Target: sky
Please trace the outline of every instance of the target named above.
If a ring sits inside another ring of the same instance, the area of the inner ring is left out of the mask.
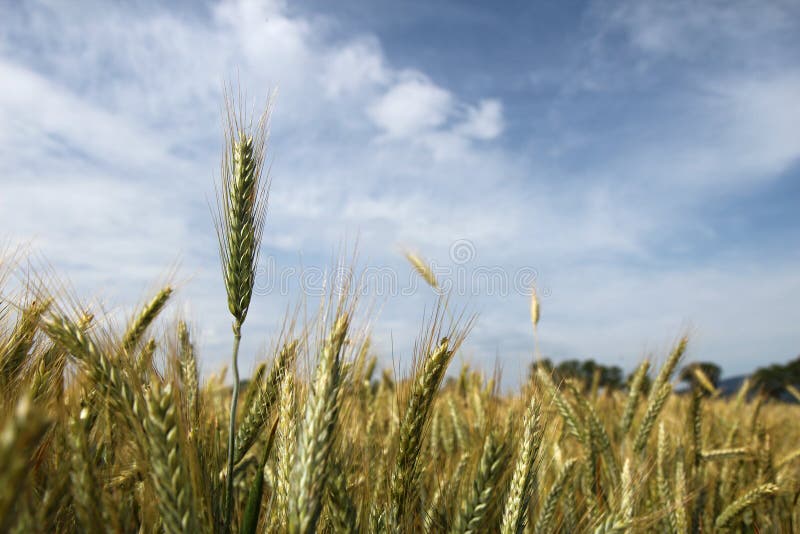
[[[518,384],[533,356],[533,334],[529,317],[529,287],[535,284],[541,303],[539,350],[554,360],[589,358],[630,370],[645,356],[660,360],[679,336],[690,334],[689,361],[716,361],[729,376],[800,354],[800,3],[792,1],[587,1],[539,2],[249,0],[216,2],[121,3],[0,0],[0,241],[27,246],[73,284],[79,294],[92,294],[110,311],[129,315],[172,271],[179,291],[168,315],[188,314],[195,323],[205,371],[221,368],[229,356],[230,326],[210,209],[222,151],[221,109],[224,84],[236,83],[254,110],[274,95],[268,160],[272,184],[259,279],[244,331],[242,365],[245,375],[280,328],[286,309],[304,297],[313,310],[324,274],[339,254],[358,249],[358,263],[376,283],[364,298],[375,346],[384,366],[401,367],[411,360],[414,339],[437,296],[414,276],[401,251],[410,248],[432,262],[451,295],[451,305],[479,316],[453,368],[465,362],[490,371],[501,366],[506,383]]]

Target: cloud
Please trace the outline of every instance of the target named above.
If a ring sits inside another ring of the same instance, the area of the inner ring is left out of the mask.
[[[350,43],[341,49],[332,52],[326,62],[323,73],[323,83],[328,97],[333,100],[341,97],[359,93],[366,87],[383,86],[388,82],[390,75],[384,61],[383,55],[375,39],[362,39],[362,40]]]
[[[777,44],[775,38],[796,31],[800,8],[793,2],[776,1],[762,2],[743,1],[698,3],[687,0],[665,2],[647,1],[595,2],[594,14],[602,20],[606,31],[623,30],[633,45],[648,54],[691,61],[695,61],[699,55],[714,52],[716,56],[707,59],[717,62],[726,62],[732,55],[738,55],[740,60],[760,62],[766,58],[748,52],[755,48],[768,48]]]
[[[412,138],[421,134],[427,133],[441,126],[445,123],[452,112],[453,102],[452,96],[449,92],[422,78],[401,81],[392,87],[369,108],[368,113],[375,124],[393,138]]]
[[[467,116],[463,123],[457,127],[457,131],[468,137],[472,137],[476,139],[487,140],[493,139],[499,136],[502,132],[504,128],[503,111],[502,103],[496,99],[485,99],[480,102],[478,106],[468,110]]]

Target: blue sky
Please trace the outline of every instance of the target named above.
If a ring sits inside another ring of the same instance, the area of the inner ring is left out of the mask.
[[[112,5],[88,2],[3,2],[0,39],[0,221],[8,242],[27,243],[84,293],[96,295],[109,310],[127,313],[176,262],[180,288],[176,310],[196,317],[206,370],[218,368],[226,359],[229,329],[208,202],[219,160],[221,84],[237,77],[255,103],[277,88],[271,146],[273,188],[263,251],[266,265],[278,270],[325,267],[342,244],[357,241],[361,263],[411,277],[400,247],[411,247],[444,268],[533,275],[542,295],[541,348],[554,359],[590,357],[629,369],[646,354],[660,358],[679,334],[691,333],[690,359],[716,361],[731,375],[800,353],[800,103],[800,4],[791,1],[539,2],[329,2],[258,1]],[[518,291],[488,292],[482,287],[453,296],[454,303],[481,314],[460,358],[489,369],[500,361],[507,381],[515,383],[532,356],[527,297]],[[422,288],[410,295],[372,298],[381,314],[372,329],[385,366],[407,361],[425,308],[431,307],[434,295]],[[256,295],[245,332],[245,369],[278,329],[285,307],[299,296],[273,293]],[[454,247],[467,247],[470,258],[460,265],[451,256]]]

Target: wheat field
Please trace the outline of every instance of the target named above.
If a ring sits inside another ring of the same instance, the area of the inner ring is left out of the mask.
[[[51,277],[30,272],[18,256],[5,255],[0,270],[0,532],[534,532],[800,532],[800,408],[757,395],[746,383],[734,398],[722,399],[699,371],[688,392],[675,392],[675,376],[690,340],[681,338],[659,366],[643,360],[625,388],[601,388],[596,381],[560,380],[537,364],[517,392],[500,392],[499,377],[468,368],[450,369],[476,318],[453,309],[444,294],[420,327],[411,370],[403,376],[377,368],[378,356],[370,347],[369,317],[345,288],[331,288],[315,320],[301,324],[292,315],[249,381],[239,381],[238,356],[242,325],[247,317],[265,217],[268,180],[262,171],[268,130],[267,114],[250,121],[235,105],[228,105],[226,137],[216,215],[223,275],[233,327],[231,366],[201,375],[190,322],[164,319],[174,291],[168,286],[154,293],[124,325],[85,305]],[[410,254],[411,266],[432,286],[438,285],[420,257]],[[540,311],[535,295],[530,309],[533,329],[538,336]]]

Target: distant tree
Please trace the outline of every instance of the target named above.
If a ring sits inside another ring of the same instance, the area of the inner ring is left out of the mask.
[[[533,373],[540,367],[548,372],[552,372],[553,368],[553,362],[548,358],[541,358],[536,360],[530,364],[530,372]]]
[[[581,382],[587,390],[592,383],[595,372],[599,372],[600,379],[598,385],[603,388],[621,388],[623,373],[618,366],[606,366],[598,363],[592,359],[583,360],[571,359],[562,361],[554,365],[550,359],[544,358],[530,364],[530,372],[535,373],[537,369],[542,368],[551,373],[555,382],[559,383],[567,379],[575,379]]]
[[[623,372],[621,368],[617,366],[612,366],[603,368],[603,375],[601,379],[601,385],[614,389],[618,389],[622,387],[623,381]]]
[[[800,384],[800,356],[799,356],[785,365],[775,364],[757,369],[753,375],[754,385],[764,393],[772,397],[780,397],[784,395],[786,386],[790,384],[795,385]]]

